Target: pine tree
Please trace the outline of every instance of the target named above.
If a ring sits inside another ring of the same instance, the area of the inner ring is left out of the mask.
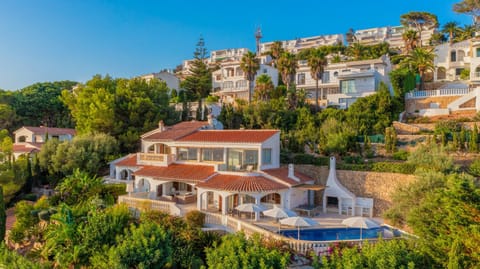
[[[207,51],[204,40],[201,36],[194,53],[194,61],[193,61],[190,69],[190,73],[181,84],[182,88],[191,93],[194,94],[198,102],[198,107],[201,108],[202,106],[202,99],[209,95],[212,87],[212,80],[211,71],[208,67],[206,61],[208,57]]]

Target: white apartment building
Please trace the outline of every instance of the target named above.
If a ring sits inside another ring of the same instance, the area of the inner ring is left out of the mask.
[[[374,94],[378,89],[380,82],[384,82],[389,88],[391,87],[388,75],[392,68],[389,57],[385,55],[378,59],[357,61],[334,63],[329,63],[326,67],[323,75],[323,79],[319,81],[319,99],[322,107],[331,106],[338,106],[339,108],[346,109],[359,98]],[[296,75],[296,83],[297,87],[306,90],[311,103],[315,103],[315,83],[310,74],[310,69],[305,61],[300,61],[299,68]],[[320,95],[323,91],[323,96]]]
[[[222,102],[233,103],[237,99],[248,100],[248,82],[243,71],[240,66],[241,59],[249,50],[245,48],[239,49],[229,49],[216,51],[212,51],[210,59],[212,63],[215,62],[219,69],[212,73],[212,86],[213,88],[212,93],[221,97]],[[257,72],[257,76],[262,74],[266,74],[272,78],[272,81],[275,87],[278,85],[278,71],[274,68],[264,63],[269,59],[261,56],[261,61],[260,68]]]
[[[368,45],[372,45],[379,44],[383,42],[389,43],[390,47],[395,48],[404,48],[404,42],[402,36],[406,29],[408,29],[403,26],[388,26],[386,27],[381,27],[365,29],[360,30],[356,30],[354,34],[355,40],[361,44]],[[425,46],[429,45],[430,39],[434,32],[435,34],[435,29],[431,29],[427,30],[423,30],[421,33],[421,43]]]
[[[293,39],[294,40],[287,40],[281,41],[284,49],[289,52],[296,54],[302,50],[310,48],[315,48],[323,46],[339,44],[344,44],[344,34],[332,34],[330,35],[325,35],[309,37]],[[260,44],[260,53],[264,54],[270,51],[271,47],[274,42],[265,42]]]

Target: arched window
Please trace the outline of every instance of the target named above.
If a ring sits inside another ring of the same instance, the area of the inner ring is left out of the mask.
[[[18,140],[18,142],[26,142],[26,138],[28,137],[25,136],[20,136]]]
[[[447,79],[446,78],[446,69],[443,67],[438,67],[437,70],[437,80]]]

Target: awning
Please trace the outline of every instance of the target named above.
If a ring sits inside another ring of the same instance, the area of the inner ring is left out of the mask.
[[[295,188],[303,190],[310,190],[317,191],[324,190],[326,187],[322,185],[314,184],[302,184],[292,187]]]

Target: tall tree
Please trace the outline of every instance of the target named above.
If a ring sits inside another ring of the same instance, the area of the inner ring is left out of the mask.
[[[295,76],[298,65],[297,59],[295,55],[289,52],[283,52],[277,62],[277,68],[279,71],[281,75],[283,83],[287,85],[287,92],[290,88],[291,83],[294,79],[294,75]]]
[[[444,25],[442,29],[442,32],[449,35],[449,42],[451,45],[454,41],[459,32],[459,27],[457,22],[452,21],[445,24]]]
[[[477,0],[464,0],[460,2],[453,5],[453,9],[455,12],[470,15],[472,16],[473,23],[474,27],[478,25],[478,17],[480,17],[480,2]]]
[[[436,28],[438,27],[438,20],[437,16],[431,13],[425,12],[419,12],[414,11],[401,15],[400,20],[401,24],[407,27],[415,28],[419,35],[420,44],[419,42],[420,48],[422,45],[422,31],[424,30]]]
[[[423,91],[424,81],[424,76],[426,71],[432,71],[434,68],[434,63],[433,63],[435,55],[431,49],[416,48],[409,53],[400,64],[404,67],[417,71],[420,77],[420,82],[419,89]]]
[[[5,236],[6,228],[6,212],[4,199],[3,190],[3,186],[0,186],[0,242],[3,242]]]
[[[255,79],[256,74],[260,67],[259,59],[257,58],[255,53],[249,51],[241,58],[240,67],[243,70],[245,78],[248,80],[248,101],[249,105],[251,103],[253,88],[253,83]]]
[[[202,107],[202,99],[209,95],[212,88],[212,79],[211,70],[208,66],[206,62],[208,54],[203,37],[200,37],[195,50],[194,55],[194,59],[189,70],[189,74],[181,84],[182,88],[194,94],[199,102],[199,106],[197,107]]]
[[[307,63],[310,68],[310,73],[311,77],[315,80],[316,84],[315,93],[315,99],[316,109],[318,112],[319,108],[319,90],[318,83],[319,79],[322,79],[322,76],[324,72],[324,69],[328,62],[324,51],[318,48],[313,50],[312,50],[307,59]],[[323,99],[323,89],[322,87],[321,99]]]
[[[25,125],[36,126],[43,125],[51,127],[73,127],[70,113],[67,107],[61,102],[59,98],[63,90],[71,90],[78,82],[66,81],[61,81],[59,82],[53,82],[37,83],[15,92],[12,104],[19,121],[16,125]]]
[[[274,67],[276,67],[278,59],[279,59],[280,55],[284,52],[283,45],[281,41],[275,41],[271,46],[270,50],[268,54],[272,57],[272,62]]]
[[[464,27],[459,28],[459,32],[454,41],[457,42],[463,41],[471,38],[475,36],[476,31],[476,27],[472,25],[464,25]]]
[[[271,79],[271,77],[266,74],[261,74],[256,78],[254,99],[258,101],[263,101],[261,102],[267,101],[270,97],[271,92],[274,90],[274,85]]]
[[[405,53],[407,54],[411,51],[417,47],[419,40],[418,33],[416,30],[410,29],[408,30],[407,30],[402,34],[402,38],[404,42],[405,46]]]

